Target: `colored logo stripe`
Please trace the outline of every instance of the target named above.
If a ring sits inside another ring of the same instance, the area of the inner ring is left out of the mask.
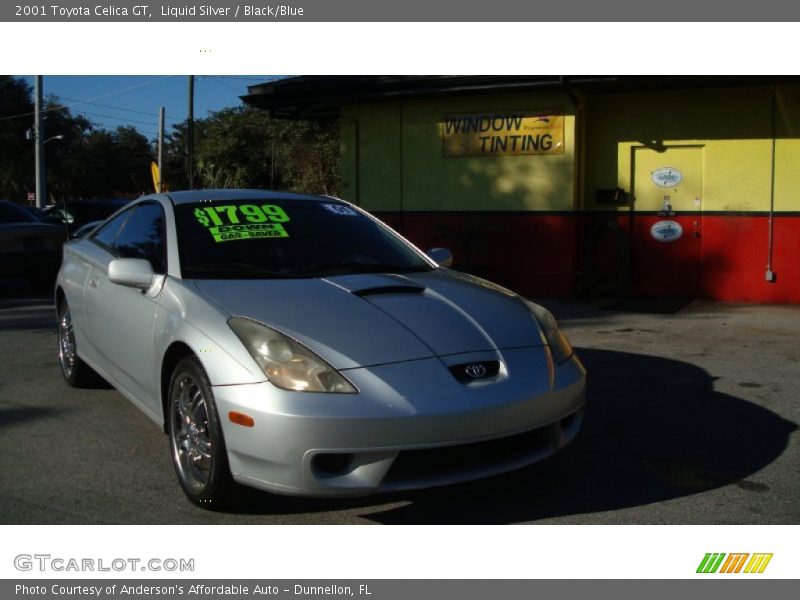
[[[744,566],[744,573],[763,573],[771,559],[773,555],[772,553],[756,553],[751,555],[747,553],[706,553],[696,571],[698,573],[741,573]],[[750,557],[749,561],[746,560]]]
[[[716,573],[726,553],[706,553],[703,559],[697,569],[696,573]]]
[[[741,570],[749,554],[747,553],[733,553],[728,555],[728,557],[723,564],[720,573],[739,573]]]
[[[772,553],[763,553],[759,554],[754,554],[745,568],[745,573],[763,573],[771,559],[773,555]]]

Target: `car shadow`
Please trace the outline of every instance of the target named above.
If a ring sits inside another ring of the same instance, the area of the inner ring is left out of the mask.
[[[40,419],[58,417],[67,412],[67,409],[63,409],[47,408],[31,406],[0,406],[0,430],[7,427],[11,427],[23,423]]]
[[[748,490],[767,486],[746,480],[781,455],[797,425],[751,402],[714,390],[714,378],[701,368],[682,361],[607,350],[583,349],[577,350],[588,370],[588,401],[583,431],[572,445],[554,457],[520,471],[475,482],[423,491],[344,500],[283,498],[253,491],[245,492],[237,512],[249,514],[289,514],[350,509],[363,510],[362,518],[385,524],[498,524],[534,521],[546,518],[617,510],[696,494],[733,483]]]

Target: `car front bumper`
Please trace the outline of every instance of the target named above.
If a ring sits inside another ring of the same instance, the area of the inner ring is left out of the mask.
[[[359,394],[330,394],[281,391],[268,382],[213,387],[234,479],[243,484],[283,494],[311,496],[347,496],[430,487],[474,479],[521,468],[553,454],[576,436],[581,426],[585,394],[585,371],[576,356],[555,369],[546,346],[508,350],[497,354],[503,367],[495,379],[466,385],[457,381],[437,358],[348,370],[343,372],[359,390]],[[238,426],[227,417],[232,410],[250,415],[256,423],[251,427]],[[488,353],[474,353],[458,360],[486,360]]]

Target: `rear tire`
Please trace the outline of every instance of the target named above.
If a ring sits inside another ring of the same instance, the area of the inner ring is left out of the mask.
[[[58,314],[58,328],[59,362],[64,379],[70,387],[80,388],[85,387],[95,381],[97,377],[94,371],[78,356],[70,310],[66,298],[59,303]]]
[[[188,498],[196,505],[211,510],[224,508],[230,505],[234,485],[230,472],[226,448],[212,390],[204,369],[195,357],[190,356],[181,360],[176,366],[171,377],[166,411],[167,429],[173,465],[181,485]]]

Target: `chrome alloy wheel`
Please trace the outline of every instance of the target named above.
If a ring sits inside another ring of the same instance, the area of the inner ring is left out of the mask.
[[[70,378],[75,368],[76,358],[76,346],[74,334],[74,330],[68,305],[64,302],[60,314],[58,332],[59,354],[60,364],[65,377]]]
[[[210,482],[214,447],[210,430],[207,401],[199,384],[185,373],[173,391],[171,417],[173,421],[170,429],[173,457],[181,478],[187,487],[200,492],[206,488]]]

